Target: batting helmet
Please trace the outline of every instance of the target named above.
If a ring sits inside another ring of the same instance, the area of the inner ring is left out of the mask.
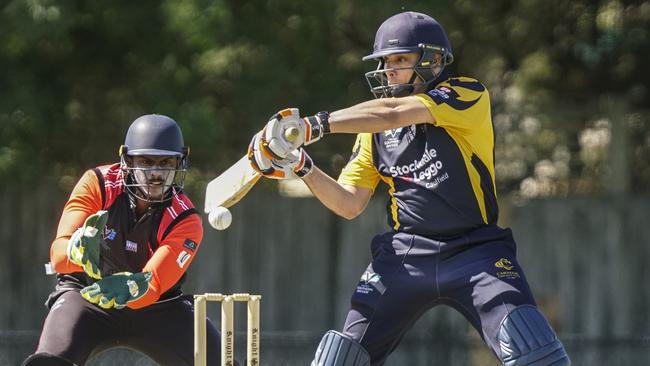
[[[445,66],[453,63],[453,57],[451,45],[444,29],[435,19],[425,14],[414,12],[404,12],[395,15],[384,21],[378,29],[375,38],[373,53],[362,58],[363,61],[372,60],[377,60],[379,64],[376,70],[369,72],[365,74],[374,97],[400,97],[410,95],[414,93],[426,91],[441,75]],[[389,85],[386,76],[387,69],[385,67],[384,56],[402,53],[420,53],[420,58],[413,68],[413,74],[410,81],[404,84]],[[441,63],[436,65],[435,54],[441,54]],[[415,82],[418,76],[422,81]]]

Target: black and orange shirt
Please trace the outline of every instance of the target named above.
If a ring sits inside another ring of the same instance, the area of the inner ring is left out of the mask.
[[[54,244],[60,240],[67,241],[76,229],[82,226],[85,218],[99,210],[108,210],[108,221],[104,229],[101,247],[100,268],[103,277],[120,272],[149,272],[153,274],[147,293],[140,299],[128,305],[132,308],[138,308],[179,293],[184,274],[193,259],[202,239],[203,232],[201,219],[189,198],[173,186],[171,199],[163,203],[152,205],[139,219],[135,214],[135,202],[133,197],[125,191],[123,184],[123,172],[118,164],[97,167],[86,172],[78,182],[64,208],[57,233],[57,238],[52,246],[51,260],[55,270],[59,275],[60,286],[84,287],[95,281],[84,273],[82,268],[68,261],[66,253],[62,253],[63,246]]]
[[[389,197],[387,205],[388,224],[394,230],[440,239],[455,237],[482,226],[496,223],[498,214],[495,186],[494,163],[494,133],[491,118],[489,93],[483,85],[474,79],[460,77],[449,79],[428,92],[416,95],[429,110],[435,120],[434,124],[413,122],[410,126],[372,134],[364,133],[358,135],[351,158],[338,179],[339,183],[374,190],[380,180],[387,184]]]

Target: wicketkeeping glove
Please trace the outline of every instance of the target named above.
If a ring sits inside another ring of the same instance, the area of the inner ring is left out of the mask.
[[[297,108],[289,108],[280,111],[273,116],[268,122],[263,131],[262,139],[265,143],[266,147],[273,158],[282,159],[288,156],[290,152],[304,145],[308,145],[317,141],[330,131],[329,122],[329,112],[319,112],[315,115],[301,118]],[[298,128],[299,134],[293,142],[288,142],[285,136],[285,131],[293,127]]]
[[[86,218],[83,226],[75,231],[68,242],[67,253],[68,259],[73,263],[82,267],[87,275],[95,279],[101,279],[101,274],[99,269],[100,255],[100,247],[104,228],[108,219],[108,211],[101,210],[96,213]]]
[[[151,272],[140,272],[135,274],[128,272],[122,272],[106,277],[91,285],[84,288],[80,292],[83,298],[92,303],[96,304],[105,309],[115,308],[116,309],[122,309],[130,303],[144,296],[148,289],[149,282],[152,276]]]

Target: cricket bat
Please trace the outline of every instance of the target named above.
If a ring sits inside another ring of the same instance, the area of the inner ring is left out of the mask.
[[[220,206],[227,208],[232,206],[241,200],[261,178],[261,174],[256,171],[252,168],[246,154],[241,159],[217,177],[208,183],[206,190],[204,212],[208,213],[215,208]],[[284,131],[284,136],[287,141],[292,142],[299,136],[299,130],[295,127],[291,127]]]

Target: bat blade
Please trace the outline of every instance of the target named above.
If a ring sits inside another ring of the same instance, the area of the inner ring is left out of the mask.
[[[208,213],[213,209],[219,206],[228,208],[241,200],[260,179],[261,175],[251,167],[247,156],[243,156],[241,159],[217,177],[208,183],[206,190],[204,212]]]
[[[215,208],[220,206],[227,208],[232,206],[241,200],[260,179],[261,175],[251,167],[247,156],[245,154],[242,158],[216,178],[209,182],[206,188],[204,212],[208,213]],[[287,141],[294,142],[301,132],[295,127],[291,127],[284,131],[284,136]]]

